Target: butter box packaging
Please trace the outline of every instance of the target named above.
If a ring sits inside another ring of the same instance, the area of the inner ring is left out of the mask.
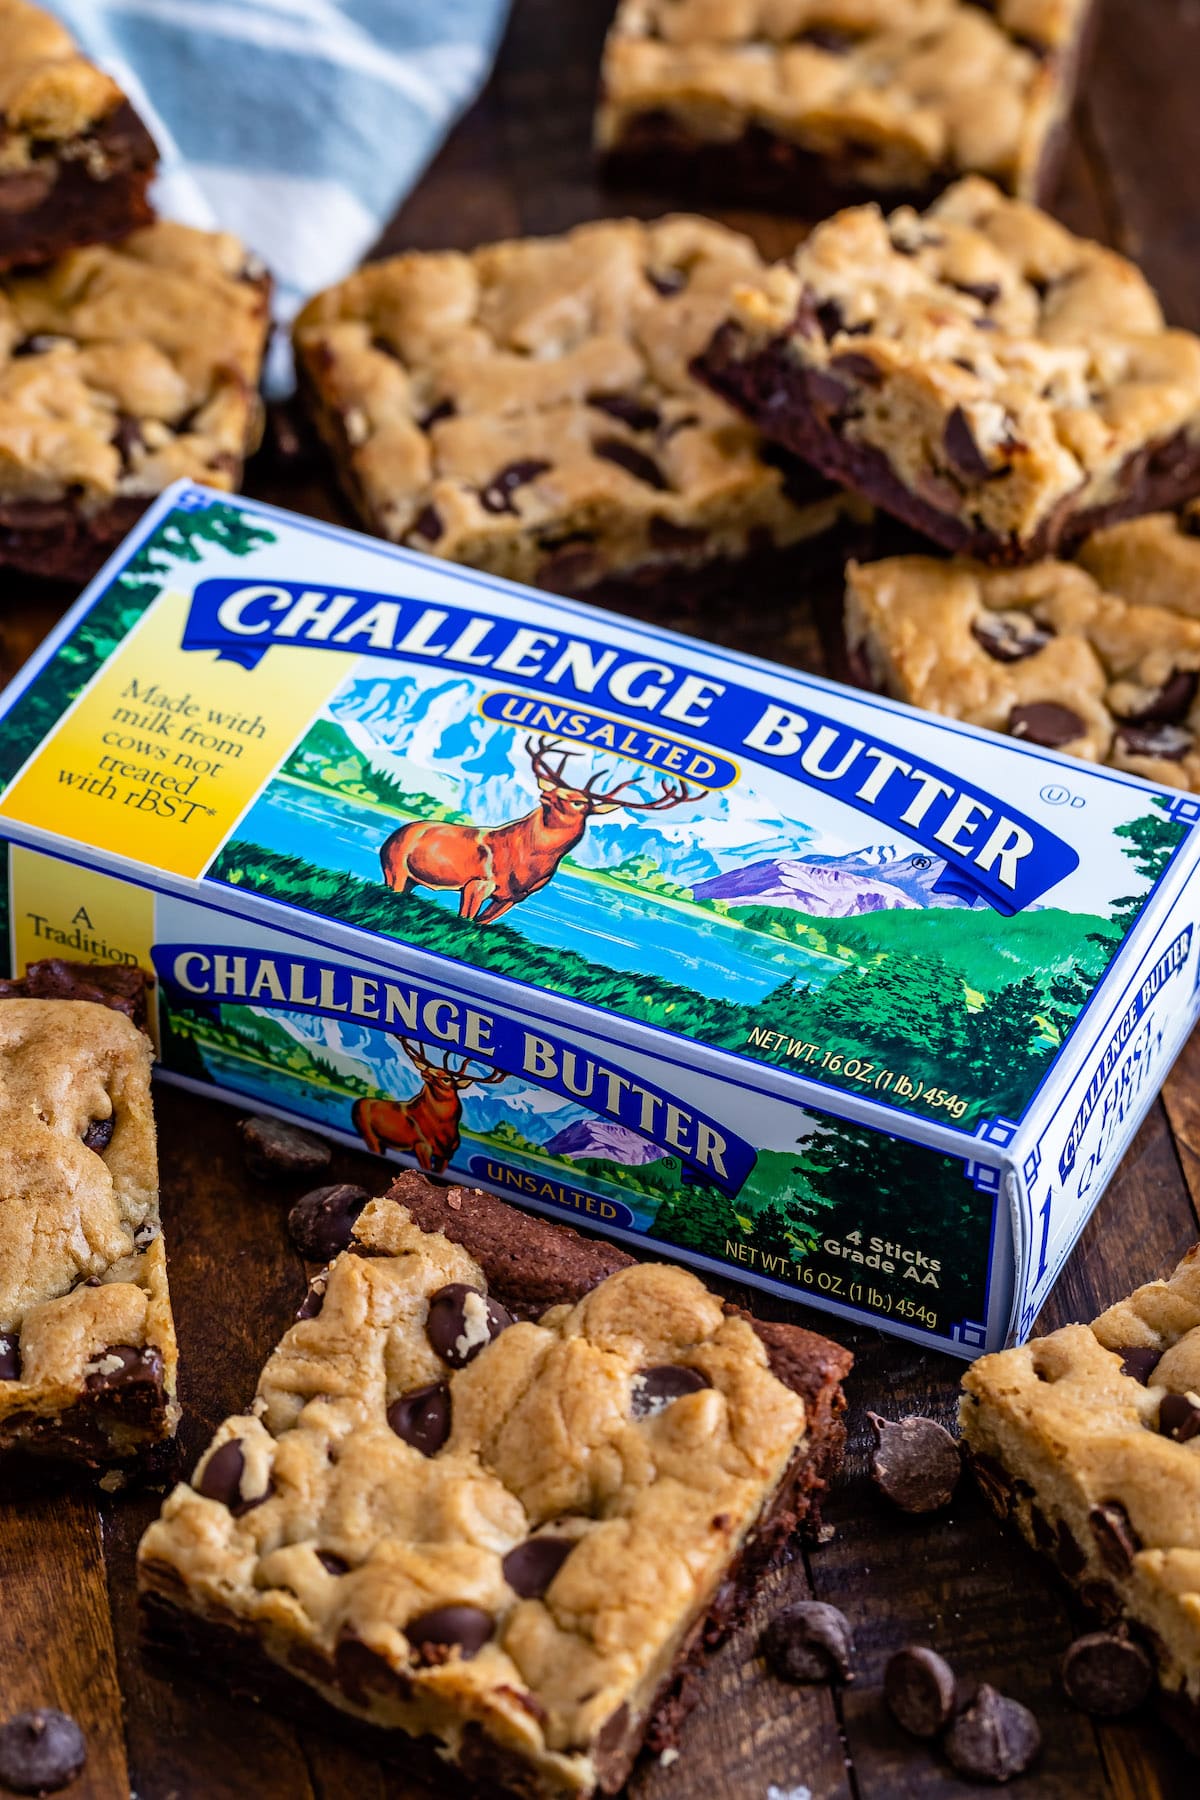
[[[180,483],[161,498],[3,698],[0,719],[0,829],[8,868],[3,942],[13,973],[46,956],[143,964],[154,976],[162,1075],[589,1226],[968,1357],[1028,1333],[1042,1301],[1197,1015],[1198,800],[483,576],[271,508]]]

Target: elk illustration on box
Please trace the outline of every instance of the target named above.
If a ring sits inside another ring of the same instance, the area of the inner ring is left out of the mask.
[[[379,855],[386,885],[402,895],[414,886],[460,892],[459,916],[482,925],[492,922],[550,882],[564,857],[580,841],[592,816],[616,811],[661,812],[698,799],[703,791],[668,778],[654,800],[622,797],[622,790],[637,786],[641,776],[628,777],[605,791],[597,787],[609,772],[597,770],[578,786],[566,779],[566,760],[583,752],[556,739],[543,736],[524,744],[542,798],[530,813],[499,826],[485,827],[420,820],[401,826],[388,837]]]
[[[508,1079],[505,1071],[493,1068],[485,1075],[470,1073],[471,1057],[456,1059],[448,1054],[442,1064],[417,1045],[404,1038],[399,1039],[422,1082],[419,1092],[409,1100],[360,1098],[353,1104],[351,1119],[371,1153],[382,1154],[391,1148],[414,1155],[422,1171],[438,1173],[445,1168],[459,1148],[463,1090],[471,1086],[490,1086]]]

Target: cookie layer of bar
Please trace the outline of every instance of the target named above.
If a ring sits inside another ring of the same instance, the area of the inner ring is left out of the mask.
[[[1172,610],[1173,587],[1168,579],[1152,586],[1142,565],[1142,591],[1154,591],[1164,604],[1133,603],[1105,590],[1083,568],[1051,559],[1019,570],[996,570],[971,562],[908,556],[848,567],[844,629],[853,668],[873,686],[917,707],[1140,775],[1157,784],[1200,791],[1200,618]],[[1173,543],[1174,520],[1164,540]]]
[[[1024,199],[1043,199],[1052,187],[1083,50],[1091,0],[998,0],[988,7],[966,0],[677,0],[622,0],[606,43],[596,140],[611,172],[660,191],[697,192],[764,202],[810,218],[876,195],[889,204],[926,204],[959,175],[978,171]]]
[[[1168,1280],[1144,1285],[1088,1326],[1076,1325],[975,1363],[965,1377],[960,1423],[983,1490],[1002,1517],[1009,1517],[1107,1622],[1123,1621],[1144,1643],[1157,1665],[1166,1715],[1200,1751],[1200,1246],[1185,1257]]]
[[[158,159],[154,141],[116,82],[82,55],[65,26],[28,0],[0,0],[0,269],[49,261],[78,245],[117,239],[148,223],[153,213],[145,193]]]
[[[179,1412],[175,1399],[176,1348],[159,1219],[155,1135],[149,1085],[151,1043],[124,1012],[90,1000],[17,998],[0,998],[0,1466],[11,1456],[49,1458],[103,1472],[113,1481],[153,1459],[173,1433]]]
[[[1092,532],[1128,516],[1177,505],[1200,491],[1200,338],[1165,326],[1159,303],[1138,270],[1114,252],[1074,236],[1045,214],[974,176],[956,184],[923,216],[903,207],[887,218],[874,206],[847,210],[818,227],[791,260],[734,292],[730,318],[698,364],[707,379],[787,448],[948,549],[992,564],[1025,563],[1068,550]]]
[[[682,1678],[703,1652],[705,1625],[728,1628],[739,1572],[751,1573],[810,1509],[820,1484],[804,1480],[813,1464],[824,1474],[840,1448],[840,1385],[849,1356],[806,1331],[756,1325],[676,1267],[638,1263],[542,1221],[530,1235],[528,1269],[542,1302],[550,1231],[565,1253],[562,1301],[521,1320],[512,1315],[533,1298],[522,1275],[521,1234],[530,1221],[493,1199],[449,1188],[442,1202],[419,1177],[404,1177],[393,1192],[455,1229],[462,1241],[422,1229],[399,1197],[374,1201],[358,1219],[353,1245],[318,1276],[302,1316],[267,1364],[250,1412],[223,1424],[189,1486],[177,1487],[143,1541],[138,1566],[151,1635],[208,1661],[208,1674],[273,1698],[300,1684],[355,1721],[433,1741],[467,1778],[537,1796],[615,1792],[663,1708],[677,1722]],[[508,1282],[492,1288],[487,1263]]]
[[[680,216],[645,225],[630,220],[587,225],[559,238],[501,243],[471,253],[410,254],[366,267],[308,304],[296,324],[295,345],[302,387],[345,490],[368,527],[382,537],[554,591],[600,593],[604,586],[686,571],[690,575],[792,552],[838,521],[846,501],[809,469],[763,451],[756,433],[694,379],[687,366],[721,321],[730,287],[766,273],[750,241],[709,221]]]
[[[47,268],[0,279],[0,561],[58,579],[88,578],[156,493],[178,477],[189,476],[228,491],[238,487],[244,458],[258,443],[263,413],[257,387],[268,327],[269,281],[235,238],[161,221],[115,245],[74,250]]]

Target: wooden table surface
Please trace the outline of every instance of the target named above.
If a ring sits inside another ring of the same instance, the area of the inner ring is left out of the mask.
[[[912,1639],[933,1642],[967,1676],[991,1681],[1035,1708],[1046,1738],[1040,1764],[1009,1790],[1023,1800],[1195,1795],[1198,1776],[1151,1718],[1099,1726],[1067,1705],[1057,1683],[1057,1664],[1074,1631],[1064,1597],[1026,1550],[1006,1537],[966,1486],[947,1515],[911,1522],[876,1500],[865,1475],[867,1409],[953,1418],[959,1364],[796,1306],[790,1313],[852,1345],[851,1455],[828,1510],[837,1535],[795,1561],[762,1597],[758,1613],[716,1657],[675,1766],[640,1768],[631,1790],[638,1800],[767,1800],[768,1788],[811,1790],[812,1800],[891,1800],[976,1793],[892,1725],[880,1702],[881,1671],[890,1652]],[[142,1660],[137,1649],[133,1569],[136,1541],[157,1507],[153,1496],[100,1501],[66,1494],[0,1506],[0,1717],[25,1705],[55,1704],[77,1715],[89,1734],[90,1759],[72,1800],[285,1800],[421,1800],[429,1791],[317,1732],[293,1728]],[[599,48],[613,0],[518,0],[493,82],[387,232],[385,248],[464,246],[511,234],[550,232],[615,210],[666,211],[670,195],[614,200],[594,184],[587,144]],[[1101,0],[1099,44],[1077,117],[1057,211],[1073,227],[1111,242],[1144,263],[1174,323],[1200,327],[1200,0]],[[190,1468],[214,1426],[249,1400],[259,1368],[304,1292],[302,1266],[284,1237],[287,1194],[253,1184],[240,1163],[231,1108],[158,1088],[164,1208],[182,1356],[184,1468]],[[1161,1275],[1200,1234],[1200,1037],[1181,1060],[1066,1268],[1039,1328],[1088,1317],[1139,1282]],[[845,1692],[782,1688],[755,1658],[756,1625],[783,1596],[831,1600],[850,1616],[858,1642],[857,1680]],[[806,597],[789,616],[755,616],[752,595],[736,617],[696,613],[666,621],[819,672],[827,667]],[[57,616],[62,599],[12,578],[0,585],[4,671],[11,674]],[[326,516],[341,516],[323,470],[259,458],[247,478],[250,492]],[[755,234],[765,251],[783,253],[799,233],[788,221],[727,214]],[[383,1185],[384,1166],[348,1152],[337,1157],[338,1176]],[[752,1304],[779,1317],[789,1309],[758,1296]]]

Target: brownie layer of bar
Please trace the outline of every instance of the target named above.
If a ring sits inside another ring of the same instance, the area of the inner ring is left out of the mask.
[[[710,0],[622,0],[606,46],[596,136],[606,175],[661,193],[761,203],[810,218],[868,200],[925,206],[963,173],[979,171],[1020,197],[1044,201],[1053,189],[1060,165],[1071,104],[1091,33],[1089,0],[1070,0],[1066,7],[1019,0],[982,9],[968,0],[927,0],[915,6],[883,0],[875,7],[821,0],[721,7]]]
[[[1094,531],[1135,513],[1176,506],[1200,490],[1200,339],[1165,327],[1156,298],[1130,263],[1097,245],[1075,238],[1047,216],[975,178],[957,184],[924,216],[903,209],[886,219],[874,208],[851,209],[820,226],[787,264],[733,295],[731,315],[695,366],[701,375],[782,445],[953,552],[989,563],[1024,563],[1070,548]]]
[[[4,1169],[0,1232],[0,1460],[6,1484],[44,1460],[100,1473],[104,1486],[119,1485],[129,1474],[159,1472],[178,1418],[175,1390],[176,1350],[159,1217],[153,1119],[149,1094],[150,1044],[132,1020],[145,1014],[145,994],[128,972],[53,962],[35,966],[29,981],[5,982],[0,999],[0,1160]],[[95,995],[91,998],[29,998],[28,991]]]
[[[719,1588],[692,1621],[649,1701],[631,1711],[620,1706],[593,1740],[594,1786],[607,1793],[618,1790],[643,1740],[660,1749],[670,1746],[694,1693],[696,1670],[736,1618],[763,1566],[812,1509],[842,1445],[840,1380],[849,1368],[849,1355],[809,1332],[757,1324],[775,1378],[806,1399],[805,1435],[751,1531],[726,1564]],[[465,1247],[490,1290],[516,1316],[539,1317],[549,1304],[562,1308],[636,1266],[623,1252],[543,1220],[529,1219],[495,1199],[466,1189],[436,1189],[418,1176],[406,1176],[391,1190],[425,1230],[443,1226]],[[161,1557],[164,1542],[154,1528],[142,1552],[147,1627],[153,1643],[183,1650],[202,1672],[257,1698],[312,1711],[313,1693],[303,1684],[306,1675],[345,1699],[351,1709],[363,1706],[372,1679],[385,1688],[402,1677],[362,1654],[339,1656],[323,1668],[321,1655],[304,1654],[293,1674],[266,1653],[255,1631],[221,1606],[202,1606]],[[463,1735],[457,1759],[464,1778],[491,1792],[500,1784],[524,1794],[592,1791],[571,1769],[538,1768],[490,1733],[474,1728]],[[370,1743],[409,1760],[409,1740],[398,1746],[396,1733],[374,1730]],[[328,1699],[321,1710],[337,1716]],[[363,1726],[353,1725],[357,1742]]]
[[[637,583],[789,551],[819,538],[855,508],[830,483],[762,448],[756,435],[691,377],[687,361],[712,335],[733,282],[764,273],[750,241],[706,220],[675,216],[649,225],[619,220],[585,226],[563,237],[498,244],[472,253],[416,254],[369,266],[308,304],[296,324],[295,341],[301,389],[351,503],[371,530],[391,540],[554,591],[592,597],[607,583]]]
[[[52,579],[87,580],[156,494],[177,477],[190,477],[229,491],[240,483],[243,460],[257,445],[263,420],[258,381],[269,324],[270,280],[234,238],[161,222],[114,244],[79,249],[36,271],[14,272],[0,280],[0,561]]]
[[[1048,561],[1010,572],[962,561],[906,556],[848,567],[844,626],[850,663],[863,683],[920,708],[1135,774],[1158,785],[1200,792],[1200,619],[1173,610],[1173,531],[1144,544],[1138,578],[1143,595],[1155,590],[1162,604],[1130,603],[1074,564]],[[1161,549],[1163,576],[1155,588],[1147,564]]]
[[[47,262],[80,245],[118,240],[150,222],[154,214],[147,193],[157,162],[157,147],[137,114],[126,101],[92,133],[71,145],[71,153],[42,161],[36,170],[0,173],[0,270]]]
[[[1121,1622],[1142,1642],[1158,1670],[1165,1716],[1200,1753],[1200,1245],[1186,1256],[1168,1280],[1149,1283],[1087,1325],[1070,1326],[974,1364],[964,1378],[959,1422],[983,1492],[1000,1516],[1012,1521],[1031,1545],[1050,1559],[1087,1607],[1109,1624]]]
[[[123,964],[89,964],[58,958],[47,958],[28,964],[20,977],[0,978],[0,998],[63,999],[92,1002],[125,1014],[143,1032],[147,1025],[149,990],[154,983],[141,968]]]

